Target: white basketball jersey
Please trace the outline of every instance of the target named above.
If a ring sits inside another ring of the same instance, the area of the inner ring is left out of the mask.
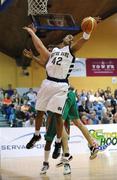
[[[46,66],[47,75],[54,78],[61,79],[65,79],[69,76],[71,69],[72,66],[73,68],[73,64],[75,60],[75,58],[70,51],[69,45],[64,47],[60,49],[58,48],[54,48],[49,58],[48,62]]]

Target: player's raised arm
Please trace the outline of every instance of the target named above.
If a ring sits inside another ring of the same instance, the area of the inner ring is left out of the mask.
[[[23,55],[30,59],[34,60],[36,63],[44,67],[45,67],[46,64],[48,60],[46,59],[40,59],[40,58],[35,56],[32,51],[30,48],[30,50],[24,49],[23,51]]]
[[[91,34],[95,29],[97,25],[97,22],[98,24],[101,20],[101,18],[99,17],[93,17],[95,18],[91,17],[86,17],[88,18],[84,18],[81,25],[81,28],[83,32],[83,34],[81,38],[75,41],[75,43],[73,43],[71,47],[72,51],[76,51],[80,49],[84,44],[84,43],[88,41],[91,35]]]
[[[46,47],[45,47],[43,43],[37,36],[33,30],[29,27],[25,27],[22,29],[24,29],[31,35],[32,39],[33,42],[36,49],[39,53],[41,58],[48,59],[50,55],[50,53]]]

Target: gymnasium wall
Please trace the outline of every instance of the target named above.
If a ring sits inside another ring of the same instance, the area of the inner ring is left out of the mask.
[[[91,39],[85,44],[79,52],[75,52],[77,57],[92,58],[117,58],[117,48],[116,50],[117,44],[117,25],[116,21],[117,17],[117,13],[111,17],[100,23],[97,28],[95,32],[93,32]],[[39,66],[34,62],[33,62],[31,66],[28,70],[30,74],[31,75],[27,76],[22,75],[22,70],[21,68],[16,66],[15,60],[1,53],[0,54],[0,87],[7,88],[7,86],[10,82],[12,84],[14,88],[17,87],[38,87],[43,79],[45,78],[45,73],[44,69]],[[80,77],[72,77],[71,79],[70,77],[70,82],[78,89],[92,89],[96,90],[99,88],[105,88],[109,85],[112,89],[116,89],[117,84],[112,84],[112,77]],[[78,38],[82,35],[80,33],[79,35],[74,38]]]
[[[0,52],[0,87],[1,87],[6,89],[9,83],[13,85],[13,88],[24,87],[39,87],[45,75],[45,73],[44,69],[39,66],[39,65],[34,62],[33,61],[31,67],[28,68],[29,76],[24,76],[22,72],[22,68],[17,66],[15,60],[12,58]]]
[[[14,88],[15,86],[16,88],[17,78],[16,76],[17,72],[16,65],[14,59],[11,58],[2,53],[0,53],[0,87],[4,88],[8,87],[6,86],[12,82]]]
[[[117,14],[116,14],[103,21],[99,24],[95,32],[94,31],[91,38],[77,53],[76,51],[76,56],[80,58],[80,57],[89,58],[117,58]],[[104,77],[74,77],[70,78],[70,82],[78,89],[91,89],[96,90],[99,88],[105,88],[108,86],[110,86],[113,90],[116,89],[117,89],[117,83],[113,84],[112,81],[112,77],[107,77],[102,76]],[[79,35],[75,37],[78,38],[82,35]]]

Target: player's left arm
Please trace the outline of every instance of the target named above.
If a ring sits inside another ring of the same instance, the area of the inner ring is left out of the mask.
[[[93,30],[89,33],[89,34],[85,32],[84,31],[82,37],[74,42],[72,46],[71,44],[71,48],[73,52],[78,51],[90,38],[91,34]],[[98,24],[101,20],[101,18],[99,17],[94,17]]]
[[[38,53],[40,54],[41,60],[47,59],[48,60],[50,56],[50,53],[41,40],[35,33],[35,31],[30,27],[26,27],[26,26],[22,28],[25,30],[31,35],[33,43]]]
[[[23,55],[30,59],[34,60],[36,63],[44,67],[45,68],[46,63],[47,65],[47,60],[46,59],[42,60],[38,57],[36,57],[33,53],[31,49],[30,50],[24,49],[23,51]]]

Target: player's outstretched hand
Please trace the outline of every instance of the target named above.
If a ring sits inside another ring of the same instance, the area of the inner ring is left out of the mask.
[[[34,58],[33,57],[33,53],[31,49],[30,50],[24,49],[23,51],[23,55],[30,59]]]
[[[22,28],[27,31],[31,36],[33,32],[34,35],[34,31],[29,27],[26,26]]]
[[[34,25],[33,23],[31,24],[29,24],[28,27],[32,29],[35,34],[37,30],[37,29]]]

